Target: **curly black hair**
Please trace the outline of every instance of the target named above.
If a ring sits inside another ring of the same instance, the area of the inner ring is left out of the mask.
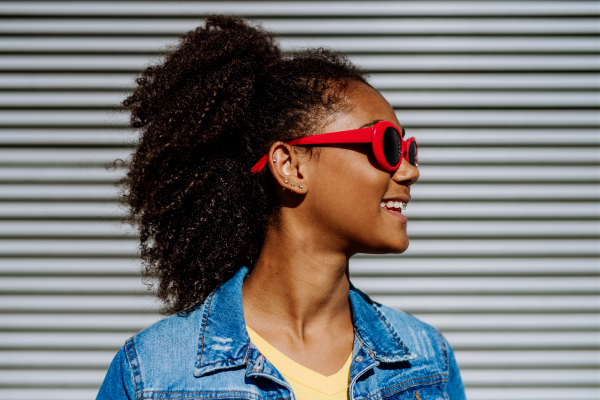
[[[146,68],[136,80],[137,88],[121,103],[131,114],[131,125],[140,131],[140,138],[127,167],[127,175],[117,183],[122,189],[121,201],[129,208],[129,222],[138,227],[140,235],[140,253],[145,281],[157,284],[157,296],[163,303],[161,313],[168,315],[189,310],[206,298],[208,294],[231,277],[243,264],[251,268],[260,253],[268,224],[273,222],[280,206],[273,193],[272,178],[268,170],[256,175],[249,171],[275,141],[285,141],[313,133],[322,121],[341,107],[343,89],[352,81],[366,82],[366,73],[351,64],[344,56],[323,49],[309,50],[285,55],[275,43],[273,35],[239,18],[213,15],[205,18],[203,26],[186,33],[160,64]]]

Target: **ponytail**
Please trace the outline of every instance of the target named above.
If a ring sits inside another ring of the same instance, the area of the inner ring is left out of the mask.
[[[339,98],[329,93],[333,82],[365,81],[365,74],[339,55],[323,50],[311,50],[283,56],[272,35],[237,18],[221,16],[208,16],[203,26],[187,33],[160,65],[148,67],[136,81],[138,87],[122,102],[131,114],[131,125],[140,131],[140,139],[129,163],[126,176],[118,182],[123,191],[121,200],[129,209],[129,222],[138,227],[140,235],[140,252],[145,280],[157,284],[157,297],[163,301],[162,312],[167,315],[187,310],[205,299],[210,292],[230,278],[243,265],[250,267],[260,252],[268,222],[279,210],[279,205],[271,192],[268,172],[256,175],[249,172],[251,168],[275,140],[287,140],[308,134],[320,116],[332,111]]]

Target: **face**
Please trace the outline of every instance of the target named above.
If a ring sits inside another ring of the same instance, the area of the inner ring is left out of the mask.
[[[318,147],[317,155],[311,158],[304,166],[308,185],[302,207],[319,226],[325,236],[336,241],[348,253],[401,253],[408,247],[407,220],[399,211],[381,207],[381,203],[395,202],[408,203],[410,199],[410,185],[416,182],[419,176],[418,170],[403,159],[399,169],[393,173],[383,170],[376,161],[370,144],[353,144],[322,146]],[[362,83],[355,83],[350,88],[347,94],[351,106],[337,115],[323,127],[322,133],[341,131],[373,126],[375,122],[383,120],[393,122],[401,127],[393,109],[378,91]]]

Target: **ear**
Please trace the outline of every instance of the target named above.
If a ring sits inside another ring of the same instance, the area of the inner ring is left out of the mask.
[[[307,194],[307,181],[305,164],[306,160],[298,156],[293,147],[284,142],[278,141],[273,144],[270,149],[268,155],[268,165],[273,176],[278,183],[283,189],[287,189],[294,193],[303,194]]]

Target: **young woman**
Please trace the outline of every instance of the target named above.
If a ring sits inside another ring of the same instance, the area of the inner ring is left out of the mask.
[[[210,16],[204,26],[186,34],[162,64],[146,69],[124,104],[131,112],[132,126],[142,133],[123,182],[126,202],[131,211],[131,221],[139,226],[145,276],[155,280],[166,318],[130,338],[114,358],[97,399],[464,399],[464,391],[451,347],[437,330],[409,315],[376,303],[349,283],[348,260],[356,253],[401,253],[409,246],[403,210],[410,199],[410,187],[419,178],[416,141],[407,138],[390,104],[366,82],[365,75],[343,57],[320,49],[283,56],[270,34],[232,17]]]

